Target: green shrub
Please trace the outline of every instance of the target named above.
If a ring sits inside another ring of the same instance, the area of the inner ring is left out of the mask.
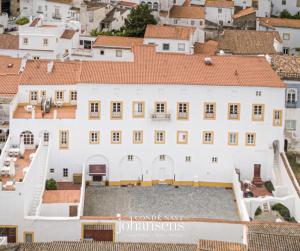
[[[275,190],[273,185],[271,181],[266,181],[264,184],[267,190],[271,193],[273,193],[271,192]]]
[[[259,216],[262,212],[261,208],[259,206],[255,212],[255,216]]]
[[[29,23],[29,19],[26,17],[23,17],[19,18],[17,21],[16,19],[16,24],[19,25],[24,25],[28,23]]]
[[[57,190],[57,182],[52,178],[48,180],[46,180],[46,190]]]
[[[289,209],[280,203],[278,203],[272,206],[272,210],[276,211],[285,219],[283,220],[290,221],[292,219],[290,215]]]
[[[280,15],[281,18],[292,18],[292,17],[291,13],[287,10],[283,10]]]

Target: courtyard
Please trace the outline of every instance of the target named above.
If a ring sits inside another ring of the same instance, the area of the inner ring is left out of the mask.
[[[234,195],[231,189],[226,189],[222,187],[193,187],[183,186],[176,188],[174,186],[162,185],[157,185],[150,187],[101,187],[87,186],[85,194],[84,216],[94,216],[113,217],[119,214],[123,216],[134,217],[142,216],[145,217],[170,217],[193,218],[202,218],[232,220],[239,220],[237,211],[237,207],[234,201]]]

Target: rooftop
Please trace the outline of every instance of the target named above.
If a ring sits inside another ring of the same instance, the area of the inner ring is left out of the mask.
[[[218,42],[213,40],[210,40],[204,43],[195,43],[194,48],[194,53],[197,54],[201,54],[211,56],[215,55],[217,50],[218,44]]]
[[[208,7],[225,8],[234,8],[234,3],[233,1],[223,0],[208,0],[210,1],[206,1],[205,6]]]
[[[147,38],[157,38],[166,39],[185,40],[189,40],[192,34],[195,30],[195,28],[191,27],[178,26],[162,25],[147,25],[144,37]]]
[[[75,30],[65,29],[65,30],[62,35],[61,38],[66,39],[72,39],[76,32]]]
[[[197,6],[179,6],[173,5],[171,9],[170,8],[169,18],[178,18],[197,19],[204,19],[205,17],[205,11],[203,7]]]
[[[208,240],[199,240],[198,244],[198,248],[197,251],[248,251],[247,246],[243,244],[238,243],[234,243],[222,241]]]
[[[276,54],[277,53],[274,47],[274,40],[275,38],[278,42],[282,42],[281,38],[278,32],[272,31],[263,31],[241,30],[225,30],[223,35],[220,38],[218,46],[218,50],[222,50],[233,54],[246,55],[272,54]]]
[[[275,55],[277,56],[272,57],[272,65],[274,69],[283,79],[294,80],[300,80],[300,57],[298,56],[279,55]]]
[[[252,14],[256,13],[256,10],[252,7],[248,8],[246,8],[239,11],[232,17],[235,19],[236,19]]]
[[[75,184],[71,182],[58,182],[57,185],[57,190],[45,190],[43,196],[43,203],[47,204],[54,203],[79,203],[81,191],[80,192],[81,185],[79,184]]]
[[[143,43],[143,38],[126,37],[110,36],[106,36],[100,35],[102,36],[98,36],[93,45],[94,49],[95,47],[99,47],[124,48],[131,48],[135,45],[142,45]]]
[[[114,217],[118,214],[129,217],[140,216],[154,216],[171,217],[194,218],[209,218],[214,219],[239,220],[232,190],[219,187],[186,187],[182,186],[176,189],[174,186],[160,185],[156,185],[152,187],[87,187],[85,194],[84,216],[95,216]],[[100,200],[104,203],[99,203]]]
[[[269,18],[263,17],[258,20],[262,22],[268,27],[280,27],[293,28],[300,29],[300,19],[295,19],[277,18]]]
[[[18,35],[2,34],[0,36],[0,49],[11,50],[18,50],[19,48],[19,37]]]

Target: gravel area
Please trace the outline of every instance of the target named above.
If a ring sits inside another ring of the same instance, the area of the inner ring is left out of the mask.
[[[96,187],[90,186],[86,188],[84,211],[84,216],[115,216],[119,214],[130,217],[138,216],[151,217],[171,217],[194,218],[208,218],[234,220],[239,220],[232,190],[219,187],[184,187],[174,188],[174,186],[160,185],[149,187]]]

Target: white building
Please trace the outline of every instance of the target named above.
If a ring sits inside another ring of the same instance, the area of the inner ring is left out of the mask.
[[[271,31],[277,31],[280,35],[283,41],[283,52],[284,54],[295,55],[299,55],[300,51],[300,20],[293,19],[271,18],[259,18],[257,22],[257,26],[256,29],[258,30]]]
[[[294,15],[300,12],[300,2],[297,0],[272,0],[272,15],[279,16],[282,11],[285,10],[289,11],[292,15]]]
[[[232,1],[228,1],[219,0],[215,1],[206,1],[205,6],[205,19],[217,25],[228,26],[232,26],[233,22],[234,8],[234,2]]]

